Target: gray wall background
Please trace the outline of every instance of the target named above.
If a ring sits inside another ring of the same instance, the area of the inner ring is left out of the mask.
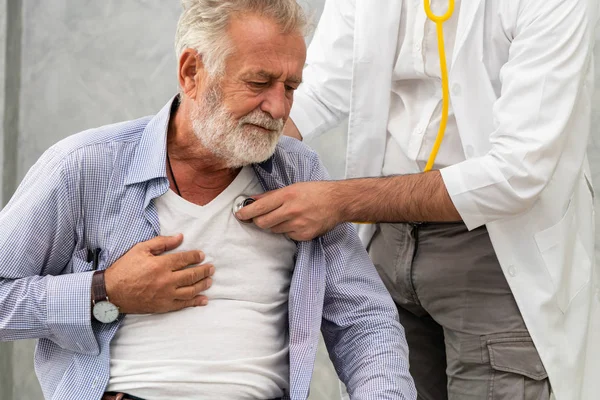
[[[155,113],[177,89],[175,79],[176,62],[172,45],[176,22],[180,10],[178,1],[140,0],[117,1],[61,0],[0,0],[0,172],[0,205],[5,204],[23,176],[44,150],[60,139],[84,129]],[[0,400],[36,400],[42,398],[32,367],[33,342],[0,343]],[[340,128],[336,133],[311,143],[319,152],[328,155],[326,163],[333,177],[341,177],[343,172],[344,137]],[[313,400],[333,400],[336,386],[333,372],[327,362],[325,352],[321,351],[313,389]],[[594,125],[589,151],[595,185],[600,188],[600,68],[597,68]],[[316,22],[325,0],[305,0],[306,7],[313,12]],[[597,36],[596,58],[600,61],[600,29]],[[600,231],[597,241],[600,245]]]

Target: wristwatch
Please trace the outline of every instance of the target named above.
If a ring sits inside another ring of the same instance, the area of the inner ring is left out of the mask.
[[[106,291],[104,272],[104,270],[100,271],[96,271],[93,275],[92,282],[92,313],[95,319],[100,322],[106,324],[114,322],[119,316],[119,308],[109,301]]]

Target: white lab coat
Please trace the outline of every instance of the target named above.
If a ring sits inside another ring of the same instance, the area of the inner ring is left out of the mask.
[[[594,85],[592,47],[597,0],[471,0],[462,2],[450,76],[451,99],[467,161],[442,170],[442,176],[455,205],[469,228],[486,225],[498,258],[547,371],[557,400],[598,400],[600,396],[600,273],[594,261],[593,191],[585,152],[591,118],[590,102]],[[397,51],[398,29],[402,0],[328,0],[309,52],[303,85],[296,95],[291,117],[305,138],[310,138],[327,131],[347,116],[349,121],[346,174],[348,178],[380,175],[383,163],[393,67]],[[363,229],[362,238],[367,241],[371,234]]]

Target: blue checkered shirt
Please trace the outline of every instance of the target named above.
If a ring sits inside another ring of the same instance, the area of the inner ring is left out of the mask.
[[[0,341],[39,339],[35,355],[35,368],[46,399],[65,400],[100,400],[109,379],[110,343],[120,323],[102,324],[91,319],[91,297],[92,263],[88,261],[88,249],[100,248],[100,269],[107,268],[136,244],[160,235],[158,215],[153,201],[169,189],[166,171],[166,136],[172,100],[155,116],[89,130],[72,136],[51,147],[30,170],[10,202],[0,213]],[[408,371],[408,352],[403,330],[398,321],[395,307],[351,225],[343,224],[316,240],[297,243],[298,251],[289,295],[290,399],[307,399],[321,329],[338,374],[346,384],[352,399],[395,400],[416,398],[415,388]],[[327,179],[327,174],[315,153],[295,139],[282,138],[272,159],[253,167],[265,190],[273,190],[296,182]]]

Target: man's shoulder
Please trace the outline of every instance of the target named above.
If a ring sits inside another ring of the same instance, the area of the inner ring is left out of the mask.
[[[318,160],[318,156],[316,152],[303,142],[287,136],[282,136],[279,141],[275,154],[275,158],[285,159],[289,160],[294,158],[298,162],[314,163]]]
[[[141,138],[142,134],[152,117],[144,117],[135,120],[120,122],[86,130],[72,135],[58,142],[49,149],[61,158],[65,158],[74,153],[92,153],[96,157],[101,156],[101,148],[132,144],[135,145]]]
[[[272,164],[273,174],[281,182],[288,185],[290,184],[312,180],[322,180],[328,178],[317,153],[304,143],[296,139],[285,136],[280,139],[272,159],[268,164]],[[266,169],[270,170],[271,166]]]

